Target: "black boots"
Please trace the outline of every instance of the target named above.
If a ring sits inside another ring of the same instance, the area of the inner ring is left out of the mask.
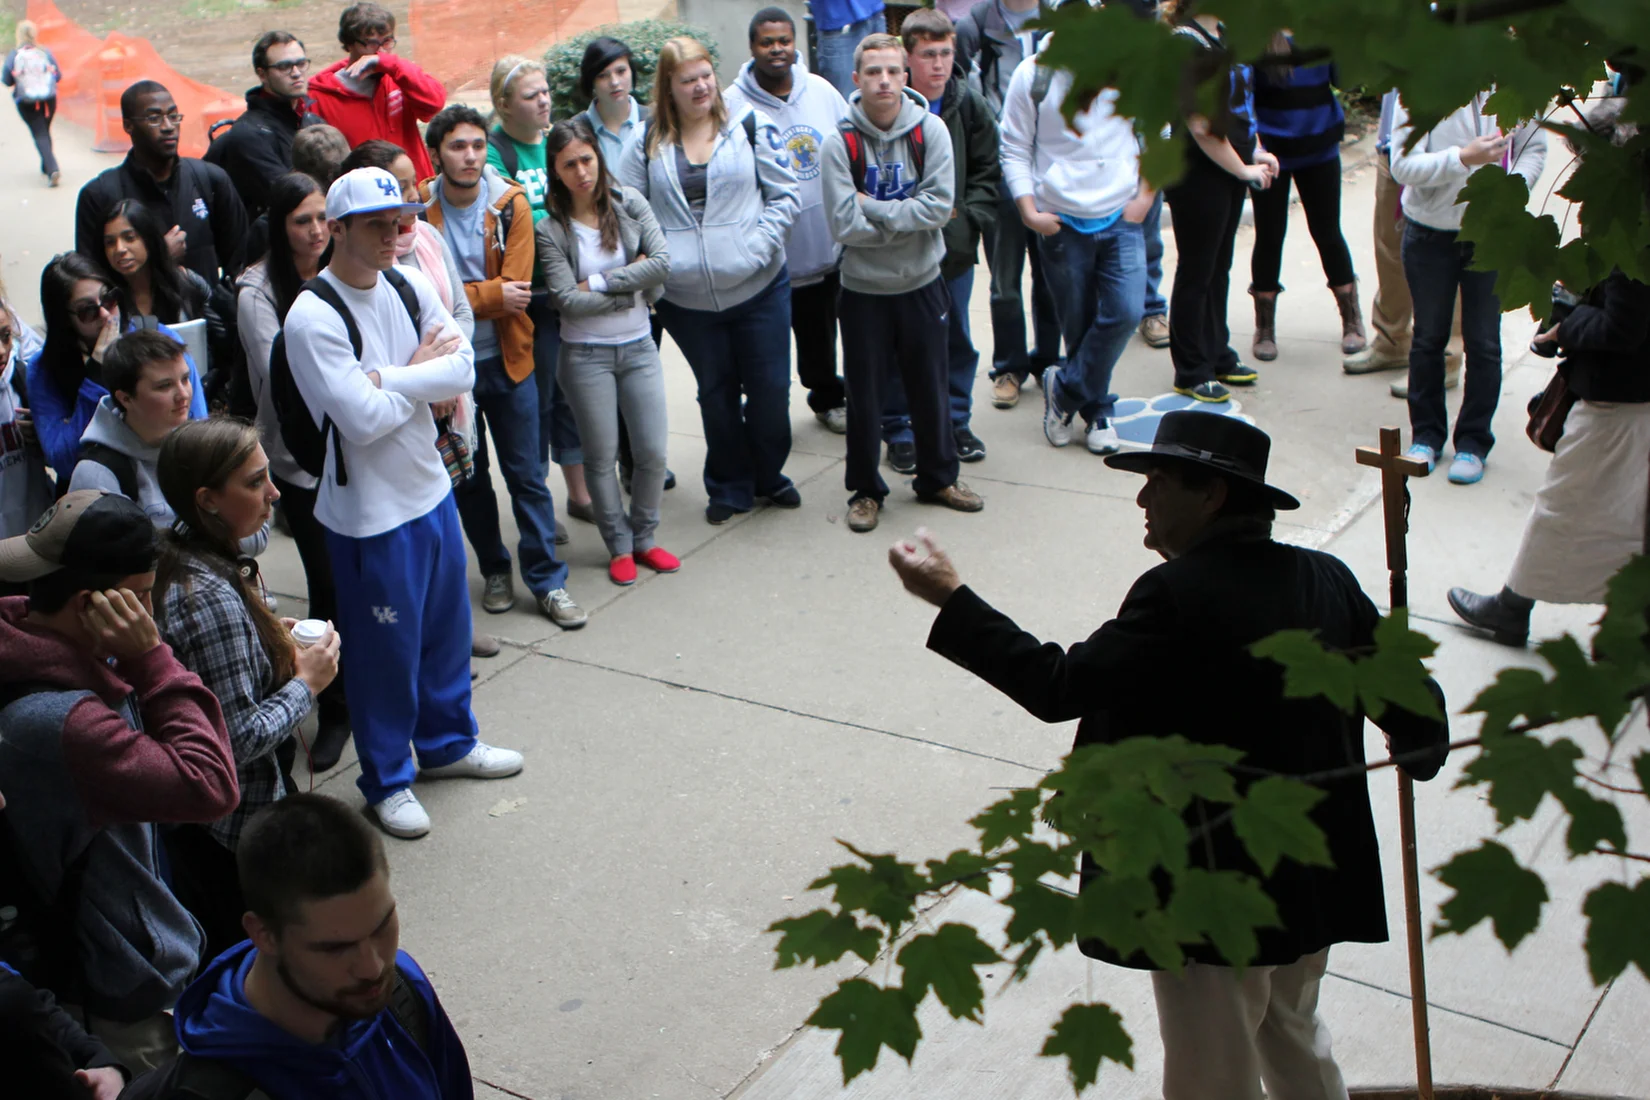
[[[1520,596],[1505,586],[1496,596],[1483,596],[1459,587],[1449,589],[1448,601],[1455,612],[1469,625],[1489,633],[1493,640],[1504,645],[1522,647],[1527,645],[1530,615],[1536,601]]]
[[[310,753],[311,775],[318,775],[336,766],[351,735],[347,705],[343,700],[342,692],[330,688],[323,692],[318,702],[318,727]]]
[[[1255,310],[1255,330],[1252,346],[1253,355],[1258,361],[1269,362],[1275,360],[1278,354],[1276,339],[1276,319],[1277,291],[1262,292],[1251,289]]]

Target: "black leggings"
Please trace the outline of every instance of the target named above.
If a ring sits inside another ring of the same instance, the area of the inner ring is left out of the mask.
[[[16,101],[17,110],[30,132],[39,153],[42,174],[49,176],[59,170],[53,149],[50,127],[57,110],[56,96],[44,100],[36,101]]]
[[[337,604],[335,587],[323,527],[313,514],[319,491],[315,488],[305,489],[286,482],[273,474],[270,478],[281,495],[280,506],[297,547],[305,574],[310,618],[335,621]],[[344,691],[344,678],[340,673],[321,694],[318,701],[322,720],[341,720],[347,713]]]
[[[1291,180],[1298,191],[1329,287],[1341,287],[1355,282],[1354,264],[1340,225],[1342,170],[1338,152],[1333,159],[1322,164],[1280,173],[1267,190],[1251,192],[1256,230],[1251,259],[1251,290],[1262,293],[1281,291],[1280,276],[1283,248],[1288,222],[1288,202]]]
[[[187,824],[168,827],[163,834],[172,878],[171,883],[175,897],[202,925],[207,941],[203,962],[208,961],[247,937],[241,923],[246,908],[239,881],[235,854],[222,844],[203,825]]]
[[[1193,152],[1184,177],[1164,193],[1171,212],[1177,259],[1170,305],[1170,349],[1175,375],[1174,386],[1188,389],[1216,379],[1236,365],[1239,357],[1229,345],[1227,302],[1234,243],[1247,185]]]

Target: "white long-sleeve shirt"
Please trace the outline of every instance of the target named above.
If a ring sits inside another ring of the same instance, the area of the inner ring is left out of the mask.
[[[1075,133],[1060,112],[1071,83],[1071,73],[1056,69],[1041,104],[1033,104],[1031,93],[1036,74],[1036,57],[1028,57],[1014,69],[1004,100],[1001,122],[1001,159],[1004,183],[1013,199],[1033,195],[1039,210],[1081,218],[1104,218],[1118,212],[1137,192],[1139,184],[1139,145],[1131,121],[1115,114],[1116,90],[1104,90],[1075,120]]]
[[[473,348],[466,339],[454,353],[407,366],[421,339],[395,289],[381,276],[373,290],[351,288],[328,271],[323,273],[350,309],[361,338],[362,356],[355,357],[343,318],[329,305],[306,291],[293,304],[286,321],[287,357],[295,380],[317,424],[327,415],[342,439],[347,485],[337,485],[334,452],[330,440],[315,513],[327,528],[346,537],[367,538],[384,533],[430,512],[451,492],[451,481],[436,448],[436,429],[428,403],[450,399],[470,390],[474,382]],[[457,325],[426,278],[416,269],[401,266],[398,270],[417,292],[423,326],[458,334]],[[367,372],[378,371],[382,387],[374,386]]]
[[[1476,137],[1493,135],[1500,128],[1496,116],[1482,112],[1490,92],[1480,92],[1471,102],[1443,119],[1406,153],[1405,148],[1413,129],[1401,99],[1395,104],[1390,143],[1390,169],[1393,179],[1404,188],[1401,203],[1404,215],[1416,223],[1438,230],[1460,230],[1465,207],[1455,202],[1471,175],[1483,165],[1469,167],[1461,162],[1461,149]],[[1544,167],[1547,145],[1547,133],[1532,121],[1513,130],[1508,147],[1510,171],[1523,176],[1532,195]]]

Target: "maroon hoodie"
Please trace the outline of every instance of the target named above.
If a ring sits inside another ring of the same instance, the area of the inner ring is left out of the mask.
[[[0,684],[56,685],[66,692],[86,692],[69,706],[61,724],[61,761],[89,825],[98,826],[127,823],[209,822],[231,813],[240,801],[234,758],[219,703],[198,677],[180,664],[164,641],[137,659],[109,663],[86,654],[60,635],[25,624],[27,598],[0,598]],[[134,705],[141,723],[138,729],[124,716]]]

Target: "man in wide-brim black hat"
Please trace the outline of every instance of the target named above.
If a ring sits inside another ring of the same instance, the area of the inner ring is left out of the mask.
[[[1070,649],[1042,643],[963,584],[949,559],[926,534],[891,548],[890,559],[908,591],[940,607],[928,647],[983,679],[1045,722],[1079,719],[1076,746],[1140,736],[1181,736],[1243,750],[1245,768],[1294,776],[1364,765],[1364,715],[1347,715],[1325,699],[1285,699],[1280,665],[1251,656],[1248,646],[1283,629],[1311,629],[1331,649],[1356,650],[1371,646],[1379,614],[1344,563],[1329,554],[1276,542],[1270,535],[1275,512],[1299,507],[1295,497],[1265,482],[1270,440],[1263,431],[1232,417],[1184,410],[1164,416],[1151,450],[1110,456],[1107,464],[1147,476],[1136,501],[1146,514],[1145,544],[1167,560],[1136,580],[1116,617]],[[1165,1100],[1241,1097],[1274,1096],[1344,1098],[1347,1092],[1317,1010],[1318,988],[1335,942],[1384,942],[1388,935],[1378,844],[1363,772],[1320,783],[1327,794],[1311,815],[1326,835],[1334,867],[1309,867],[1285,860],[1263,877],[1228,824],[1188,848],[1191,866],[1246,873],[1259,880],[1277,907],[1282,927],[1258,930],[1259,955],[1239,972],[1208,944],[1183,944],[1189,962],[1182,974],[1159,971],[1153,976],[1165,1053]],[[1387,708],[1379,724],[1415,779],[1436,775],[1447,753],[1448,723]],[[1122,958],[1097,940],[1079,945],[1091,957],[1136,969],[1156,969],[1143,955]],[[1195,801],[1186,812],[1191,826],[1219,815]],[[1083,881],[1095,873],[1085,856]]]

